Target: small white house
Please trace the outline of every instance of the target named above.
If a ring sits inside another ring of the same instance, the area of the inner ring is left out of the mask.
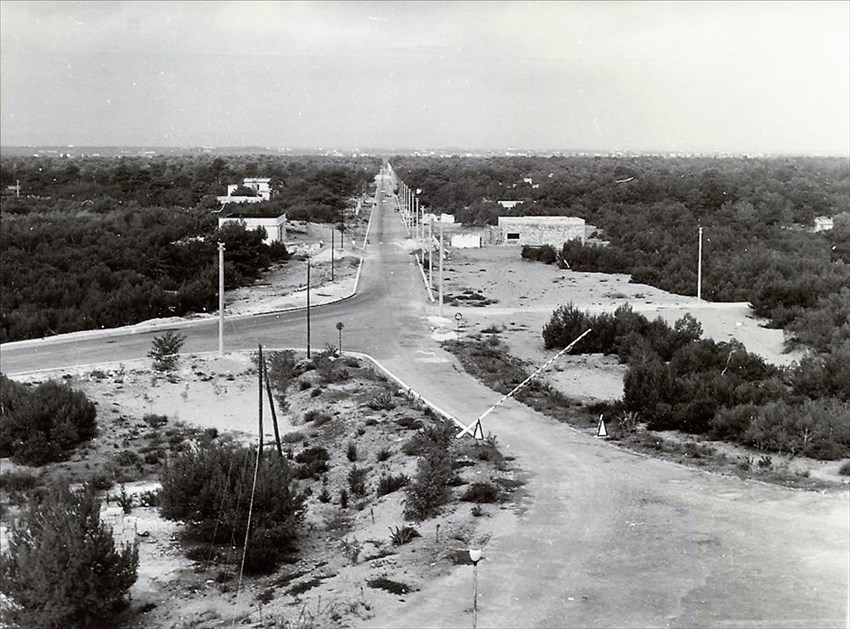
[[[229,184],[227,187],[227,195],[216,197],[220,203],[256,203],[270,200],[271,195],[270,178],[244,178],[241,184]],[[256,196],[233,196],[233,192],[241,186],[256,191]]]
[[[526,216],[522,217],[498,217],[498,224],[502,244],[540,246],[546,244],[559,248],[567,241],[577,239],[584,245],[585,239],[585,222],[583,218],[560,216]]]
[[[522,201],[508,200],[500,200],[496,202],[502,207],[506,209],[512,209],[518,205],[522,203]]]
[[[481,248],[482,244],[482,239],[480,234],[474,233],[469,233],[465,234],[458,234],[452,235],[450,244],[452,248],[458,249],[475,248]]]
[[[824,216],[814,218],[814,232],[816,232],[832,230],[834,226],[834,222],[832,217]]]
[[[285,242],[286,236],[286,227],[287,219],[285,214],[275,217],[268,218],[250,217],[229,217],[219,218],[218,222],[219,228],[228,223],[236,223],[241,224],[248,230],[253,230],[259,227],[263,227],[266,232],[265,244],[270,244],[274,242]]]

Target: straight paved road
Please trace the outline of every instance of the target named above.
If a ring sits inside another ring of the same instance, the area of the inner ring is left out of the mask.
[[[494,530],[480,568],[480,627],[845,627],[848,622],[848,559],[850,555],[850,501],[846,492],[825,494],[795,491],[717,476],[624,452],[569,429],[514,402],[487,417],[484,430],[496,434],[503,452],[517,457],[514,464],[529,474],[527,494],[516,515],[500,513],[481,524]],[[462,420],[471,420],[499,397],[466,374],[428,336],[424,290],[416,268],[399,243],[404,231],[398,216],[382,198],[375,211],[369,256],[364,267],[360,294],[351,300],[314,310],[314,346],[336,341],[335,322],[345,322],[345,348],[371,353],[428,399]],[[116,334],[104,339],[0,347],[0,363],[6,372],[143,357],[153,334]],[[389,614],[370,623],[375,627],[470,627],[471,568],[459,567],[428,584]],[[228,349],[304,345],[304,313],[291,313],[234,321],[228,324]],[[188,352],[217,349],[217,326],[205,324],[186,328]]]

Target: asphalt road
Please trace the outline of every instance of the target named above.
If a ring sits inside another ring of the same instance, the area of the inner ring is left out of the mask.
[[[480,567],[478,627],[847,627],[850,575],[850,503],[847,492],[802,492],[713,474],[631,454],[577,432],[512,401],[487,417],[484,430],[497,436],[500,447],[528,477],[517,513],[496,510],[480,527],[492,533]],[[454,359],[429,338],[426,315],[431,313],[417,268],[399,243],[404,233],[400,218],[379,192],[359,294],[347,301],[313,310],[313,347],[337,341],[336,321],[344,322],[344,348],[370,353],[424,397],[461,420],[471,420],[500,397],[460,370]],[[102,338],[49,341],[0,347],[0,365],[5,373],[144,357],[153,333],[131,334],[116,332]],[[374,627],[471,627],[471,567],[462,566],[428,582],[416,584],[421,590],[367,624]],[[305,312],[232,320],[227,325],[226,348],[305,346]],[[217,324],[204,323],[183,327],[189,352],[217,350]]]
[[[392,196],[388,177],[378,177],[380,183],[358,293],[345,301],[311,308],[311,349],[322,350],[326,343],[338,344],[337,322],[344,323],[343,338],[344,349],[365,352],[377,358],[396,356],[408,334],[409,312],[414,304],[421,304],[426,293],[413,258],[399,243],[404,239],[404,227],[399,214],[393,211],[395,200]],[[163,332],[115,329],[87,334],[63,335],[42,340],[0,344],[0,370],[8,374],[48,368],[68,367],[143,358],[150,349],[152,338]],[[243,318],[225,318],[225,351],[256,348],[259,343],[267,347],[307,347],[306,309],[297,311]],[[186,336],[185,352],[217,351],[218,347],[218,321],[186,322],[169,326]]]

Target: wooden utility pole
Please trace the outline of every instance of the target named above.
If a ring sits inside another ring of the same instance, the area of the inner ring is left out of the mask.
[[[268,372],[268,369],[264,360],[262,360],[261,364],[264,375],[267,395],[270,406],[273,424],[276,446],[279,456],[283,457],[279,428],[274,403],[273,395],[271,389]]]
[[[263,366],[264,364],[262,351],[262,347],[261,343],[258,347],[258,410],[259,432],[259,446],[258,457],[262,456],[263,444]]]

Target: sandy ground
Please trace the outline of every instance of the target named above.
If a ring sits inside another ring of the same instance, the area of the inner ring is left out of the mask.
[[[784,331],[762,327],[764,322],[754,317],[746,303],[697,303],[695,299],[672,294],[647,285],[629,283],[629,275],[576,272],[521,259],[519,248],[491,247],[479,249],[451,250],[451,260],[446,263],[444,316],[454,323],[456,314],[461,314],[460,329],[467,334],[489,329],[498,329],[513,355],[535,364],[543,363],[552,353],[544,350],[541,331],[556,307],[570,303],[589,312],[612,311],[624,303],[649,317],[660,317],[671,324],[688,312],[702,324],[704,337],[722,341],[737,339],[749,350],[773,364],[786,365],[800,359],[802,352],[784,352]],[[616,399],[622,396],[622,384],[625,368],[612,357],[574,356],[559,361],[548,374],[549,381],[569,395],[581,400]],[[483,307],[470,307],[452,299],[468,289],[496,302]]]
[[[374,488],[381,474],[416,476],[417,457],[402,454],[401,448],[417,427],[406,427],[401,420],[430,423],[421,406],[361,363],[353,362],[353,378],[334,384],[322,381],[314,370],[300,376],[299,381],[312,386],[290,388],[288,412],[276,409],[286,447],[297,451],[309,445],[324,445],[332,453],[328,487],[333,500],[326,504],[316,500],[322,486],[321,481],[301,481],[311,491],[296,564],[283,566],[271,576],[246,578],[238,597],[233,579],[222,585],[215,580],[222,566],[204,566],[185,557],[186,545],[180,541],[181,524],[161,519],[156,508],[137,506],[141,493],[158,489],[155,474],[137,481],[114,485],[100,515],[111,526],[118,543],[138,541],[140,556],[138,579],[130,591],[134,608],[147,610],[130,621],[129,627],[219,627],[236,623],[269,626],[354,626],[403,605],[424,583],[450,570],[457,562],[457,548],[483,543],[512,516],[512,502],[481,505],[481,514],[473,515],[473,504],[456,500],[469,483],[499,478],[513,483],[522,472],[478,458],[473,442],[458,444],[457,458],[465,462],[458,472],[462,485],[454,490],[455,498],[437,517],[418,524],[403,519],[403,491],[377,497]],[[145,362],[27,375],[22,381],[33,383],[57,377],[85,393],[97,403],[99,432],[95,445],[72,458],[77,474],[85,474],[93,457],[115,449],[133,449],[130,433],[141,433],[140,440],[155,432],[167,434],[178,425],[217,430],[249,444],[257,441],[257,381],[251,353],[236,352],[225,355],[191,355],[182,357],[179,369],[171,379],[155,375]],[[361,500],[352,495],[349,509],[339,507],[337,496],[347,485],[347,473],[352,463],[346,459],[346,443],[357,443],[357,465],[369,468],[369,495]],[[421,536],[402,546],[391,545],[389,531],[412,523]],[[393,594],[367,585],[380,576],[408,586],[408,594]],[[393,409],[373,410],[366,403],[380,391],[392,393]],[[130,513],[126,515],[114,500],[122,489],[138,500]],[[140,420],[151,412],[169,417],[163,428],[153,429]],[[326,412],[329,421],[322,424],[304,422],[307,410]],[[264,440],[271,445],[274,437],[266,398]],[[377,452],[385,448],[391,453],[387,461],[378,461]]]
[[[433,337],[437,340],[478,333],[484,330],[498,330],[511,354],[533,365],[540,365],[556,352],[544,349],[541,331],[557,306],[570,303],[589,312],[612,311],[624,303],[649,317],[659,317],[671,325],[687,313],[695,317],[703,327],[703,337],[721,341],[738,340],[751,352],[776,365],[788,365],[804,356],[803,350],[785,352],[783,331],[764,327],[765,321],[755,317],[746,303],[699,303],[693,298],[672,294],[647,285],[629,283],[629,275],[576,272],[521,259],[519,248],[493,247],[489,248],[453,250],[446,266],[444,318],[431,317]],[[599,355],[566,355],[541,375],[544,380],[572,398],[585,402],[620,399],[622,395],[626,366],[619,363],[616,357]],[[785,465],[792,472],[806,470],[814,477],[833,482],[845,480],[837,474],[842,461],[820,461],[812,459],[774,455],[774,464]],[[496,302],[482,307],[448,305],[454,296],[470,290]],[[749,449],[726,443],[700,440],[733,458],[758,455]],[[662,433],[667,439],[694,440],[674,433]],[[459,324],[455,316],[458,312],[462,317]]]

